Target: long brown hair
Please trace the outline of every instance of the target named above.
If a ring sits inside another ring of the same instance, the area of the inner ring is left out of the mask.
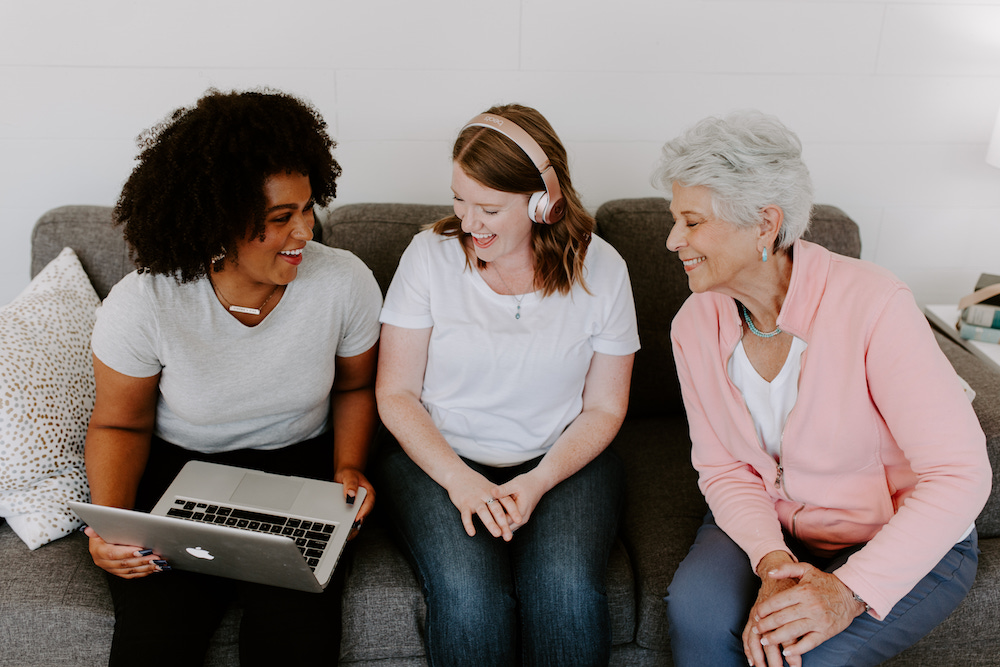
[[[594,218],[587,213],[571,183],[565,149],[548,121],[535,109],[515,104],[493,106],[485,112],[508,119],[526,131],[542,148],[555,171],[566,205],[565,217],[552,224],[532,224],[532,246],[535,263],[535,286],[546,296],[556,292],[568,294],[576,282],[586,289],[583,273],[583,264],[595,224]],[[469,177],[488,188],[508,193],[527,194],[545,189],[542,178],[527,154],[510,139],[496,131],[482,127],[468,127],[459,134],[453,149],[453,160]],[[468,235],[461,231],[461,219],[453,215],[434,223],[432,228],[436,233],[461,240],[470,269],[475,253]],[[485,268],[486,263],[476,258],[478,268]]]

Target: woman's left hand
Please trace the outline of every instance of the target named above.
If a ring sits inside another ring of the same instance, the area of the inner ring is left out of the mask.
[[[512,531],[516,530],[527,523],[533,510],[537,505],[541,498],[548,489],[539,478],[530,471],[513,478],[504,484],[493,489],[493,497],[499,500],[510,498],[514,502],[521,517],[521,521],[516,523],[512,522],[509,524]]]
[[[857,601],[850,589],[835,576],[806,563],[787,563],[769,571],[766,576],[774,580],[798,580],[795,585],[768,598],[757,607],[756,630],[763,646],[782,646],[784,657],[792,667],[802,665],[800,656],[846,629],[855,618],[864,612],[864,605]]]
[[[362,471],[355,468],[342,468],[335,473],[334,480],[344,486],[345,497],[350,503],[352,498],[356,498],[359,488],[363,487],[367,492],[361,508],[357,515],[355,524],[351,531],[348,539],[353,539],[357,534],[364,520],[373,508],[375,499],[375,490]]]

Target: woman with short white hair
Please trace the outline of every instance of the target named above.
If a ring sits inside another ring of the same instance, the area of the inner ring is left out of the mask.
[[[950,614],[970,589],[977,569],[977,539],[974,522],[989,494],[991,477],[984,436],[975,414],[906,285],[879,266],[832,253],[801,238],[808,226],[812,189],[798,138],[776,119],[753,111],[705,119],[665,146],[656,181],[672,190],[673,226],[666,243],[684,265],[692,292],[672,323],[672,342],[690,427],[692,459],[710,510],[693,546],[672,580],[667,598],[672,650],[676,664],[749,665],[876,665],[912,645]]]

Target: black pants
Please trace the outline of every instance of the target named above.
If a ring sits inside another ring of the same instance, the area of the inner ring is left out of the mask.
[[[339,566],[325,592],[317,594],[173,570],[130,581],[108,574],[109,584],[114,602],[116,621],[110,662],[111,666],[202,665],[210,640],[227,608],[235,601],[243,608],[239,639],[240,665],[308,664],[316,662],[335,665],[339,654],[340,626],[340,602],[344,568]],[[331,480],[334,474],[332,438],[329,434],[277,450],[245,450],[209,455],[188,451],[154,437],[147,467],[140,484],[135,508],[148,512],[185,463],[193,459],[236,465],[265,471]]]

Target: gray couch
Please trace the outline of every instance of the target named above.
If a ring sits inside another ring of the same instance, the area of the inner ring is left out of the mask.
[[[664,199],[611,200],[598,210],[598,233],[618,249],[630,267],[643,347],[636,359],[629,416],[613,445],[627,465],[627,499],[618,542],[611,557],[607,581],[613,624],[613,665],[671,665],[663,600],[670,578],[689,547],[706,509],[690,464],[688,435],[669,344],[670,320],[689,293],[683,269],[663,245],[672,222]],[[83,534],[75,534],[30,552],[4,523],[0,528],[0,665],[99,665],[105,663],[114,620],[104,577],[90,561]],[[341,663],[385,667],[426,665],[421,637],[425,614],[421,593],[410,566],[393,543],[377,510],[355,542],[347,559]],[[889,664],[896,665],[1000,665],[1000,499],[996,490],[1000,456],[1000,374],[941,334],[938,341],[957,370],[979,394],[974,405],[987,435],[996,489],[978,523],[982,553],[978,580],[970,595],[944,624]],[[333,211],[319,227],[324,243],[351,249],[371,267],[384,290],[407,243],[419,226],[449,213],[451,207],[395,204],[346,205]],[[73,206],[53,210],[38,220],[32,238],[32,276],[66,246],[74,247],[101,297],[131,266],[119,231],[110,225],[110,208]],[[818,206],[809,238],[844,254],[859,256],[861,243],[856,225],[836,207]],[[236,665],[235,632],[240,610],[232,608],[214,639],[208,665]]]

